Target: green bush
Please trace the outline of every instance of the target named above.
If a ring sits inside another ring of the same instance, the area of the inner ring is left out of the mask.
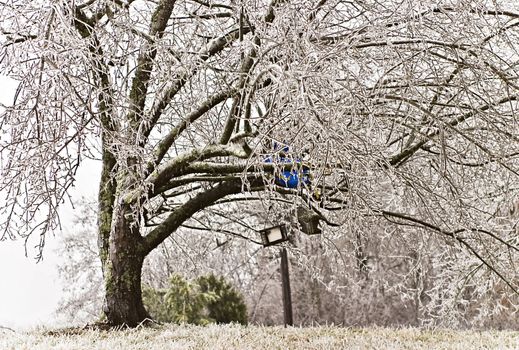
[[[197,279],[197,283],[202,294],[212,295],[214,297],[206,299],[206,307],[209,317],[217,323],[228,323],[235,322],[243,324],[247,324],[247,310],[242,295],[221,277],[220,278],[212,274],[206,276],[202,276]]]
[[[179,275],[174,275],[170,278],[168,288],[159,290],[148,287],[143,287],[143,300],[149,313],[156,321],[168,323],[189,323],[201,325],[212,323],[226,323],[235,322],[243,324],[247,324],[247,313],[246,306],[240,293],[221,277],[210,275],[200,277],[193,282],[187,281]]]

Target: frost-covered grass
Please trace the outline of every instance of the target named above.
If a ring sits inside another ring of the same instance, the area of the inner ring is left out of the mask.
[[[376,328],[364,329],[329,327],[299,328],[266,327],[250,326],[246,327],[237,325],[221,326],[212,325],[204,327],[167,325],[157,327],[115,331],[85,330],[70,332],[56,332],[52,333],[41,331],[22,333],[0,330],[0,350],[21,350],[58,349],[69,350],[78,349],[141,350],[164,349],[223,349],[227,350],[244,349],[406,349],[519,349],[519,333],[507,331],[451,331],[447,330],[429,331],[414,329],[392,329]]]

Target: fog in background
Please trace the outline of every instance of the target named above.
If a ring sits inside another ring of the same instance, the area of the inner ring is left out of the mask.
[[[53,235],[47,235],[42,261],[37,262],[35,258],[38,251],[35,247],[39,240],[36,236],[26,244],[21,238],[15,241],[8,240],[0,241],[0,326],[16,329],[28,329],[43,325],[47,326],[58,325],[61,319],[55,313],[63,292],[63,287],[60,283],[57,268],[60,257],[59,242],[63,232],[58,231]],[[76,202],[80,200],[82,196],[91,197],[96,195],[100,168],[97,162],[88,160],[81,165],[77,174],[77,183],[71,194]],[[15,81],[0,75],[0,104],[10,105],[13,100],[17,85]],[[70,203],[66,203],[61,209],[62,231],[74,229],[72,221],[75,212]],[[0,191],[0,201],[4,197]]]

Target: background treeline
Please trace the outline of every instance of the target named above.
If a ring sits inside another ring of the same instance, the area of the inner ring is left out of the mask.
[[[508,287],[458,244],[414,227],[403,226],[377,219],[366,226],[357,225],[353,217],[348,224],[337,228],[325,227],[323,234],[310,236],[295,230],[288,244],[294,318],[295,325],[316,325],[331,324],[349,326],[379,325],[384,326],[440,326],[460,328],[518,328],[519,323],[515,314],[518,299]],[[194,283],[211,275],[234,294],[246,307],[233,321],[256,324],[277,325],[284,323],[281,291],[279,246],[264,248],[258,243],[259,236],[247,235],[235,225],[221,218],[222,233],[208,234],[199,230],[185,229],[174,235],[146,260],[143,278],[145,302],[152,315],[160,321],[186,322],[202,324],[218,321],[208,316],[203,293],[196,296]],[[95,219],[95,207],[85,202],[75,226],[63,240],[61,274],[67,287],[59,313],[67,316],[67,320],[81,323],[99,319],[103,300],[101,271],[96,252]],[[186,297],[183,305],[193,308],[192,319],[180,312],[169,318],[161,316],[168,314],[167,303],[160,301],[171,287],[171,280],[176,280],[176,301],[181,303],[183,292]],[[257,206],[251,206],[249,211],[241,211],[249,227],[262,225]],[[510,216],[516,215],[511,207]]]

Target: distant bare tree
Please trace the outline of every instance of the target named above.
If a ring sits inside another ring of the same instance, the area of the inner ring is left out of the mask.
[[[67,228],[57,248],[57,253],[61,260],[58,266],[59,275],[63,285],[63,296],[57,312],[59,317],[73,323],[78,323],[98,319],[101,314],[101,309],[103,297],[103,281],[100,261],[98,257],[97,244],[97,237],[95,233],[97,212],[95,202],[83,197],[81,203],[78,207],[78,212],[73,220],[74,228]]]

